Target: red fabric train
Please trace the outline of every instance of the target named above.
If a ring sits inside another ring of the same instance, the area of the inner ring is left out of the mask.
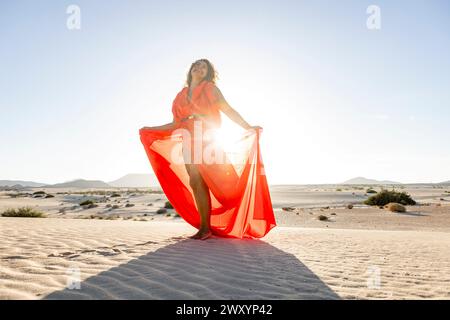
[[[217,236],[239,238],[260,238],[266,235],[276,224],[260,149],[259,141],[261,130],[251,130],[246,131],[233,145],[232,150],[227,150],[213,140],[202,139],[201,149],[204,153],[207,148],[214,144],[212,155],[219,159],[218,155],[223,155],[225,161],[201,161],[197,163],[198,169],[209,189],[211,201],[211,209],[210,222],[212,233]],[[212,93],[213,83],[203,80],[192,92],[192,98],[188,99],[187,95],[188,87],[183,88],[177,95],[173,103],[172,111],[176,129],[162,130],[143,129],[139,130],[140,138],[155,174],[166,196],[177,212],[184,220],[197,229],[200,225],[200,216],[197,210],[192,189],[189,184],[189,176],[184,165],[186,157],[182,155],[186,137],[185,132],[190,133],[192,149],[198,143],[193,132],[195,126],[201,123],[203,131],[218,129],[221,123],[220,114],[215,97]],[[207,116],[193,119],[185,119],[192,114],[201,114]]]

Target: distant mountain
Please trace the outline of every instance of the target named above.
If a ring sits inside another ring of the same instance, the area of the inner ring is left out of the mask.
[[[0,180],[0,186],[8,186],[10,187],[15,185],[19,185],[25,187],[39,187],[46,186],[47,184],[29,181],[15,180]]]
[[[370,184],[368,185],[375,184],[402,184],[399,182],[397,182],[385,180],[381,181],[373,179],[369,179],[362,177],[356,177],[341,183],[342,184]]]
[[[155,187],[159,187],[160,185],[155,175],[151,174],[142,174],[137,173],[133,174],[128,174],[114,181],[108,182],[108,184],[115,187],[130,188],[140,188]]]
[[[450,180],[448,181],[441,182],[438,184],[449,185],[450,185]]]
[[[102,181],[98,180],[90,180],[78,179],[76,180],[70,181],[46,186],[46,187],[53,188],[110,188],[112,187],[108,184]]]

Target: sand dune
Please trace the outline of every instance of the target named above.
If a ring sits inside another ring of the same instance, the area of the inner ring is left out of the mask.
[[[169,222],[110,221],[76,219],[54,219],[4,218],[0,219],[0,299],[264,299],[314,299],[391,298],[395,299],[450,298],[450,234],[441,232],[355,230],[277,227],[262,240],[244,240],[215,238],[201,241],[185,238],[196,230],[185,223]],[[80,289],[76,289],[78,273],[80,278]]]

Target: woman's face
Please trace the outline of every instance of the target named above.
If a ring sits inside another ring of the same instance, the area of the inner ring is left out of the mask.
[[[191,75],[193,79],[200,80],[204,78],[207,74],[208,70],[208,66],[207,66],[206,62],[202,61],[196,61],[194,65],[191,70]]]

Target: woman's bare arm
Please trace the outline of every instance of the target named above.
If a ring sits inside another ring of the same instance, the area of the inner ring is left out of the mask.
[[[243,118],[237,111],[230,106],[219,89],[215,86],[214,85],[213,93],[216,97],[217,101],[220,110],[225,114],[233,121],[242,127],[247,130],[254,128],[261,128],[258,126],[252,126],[246,121]]]

